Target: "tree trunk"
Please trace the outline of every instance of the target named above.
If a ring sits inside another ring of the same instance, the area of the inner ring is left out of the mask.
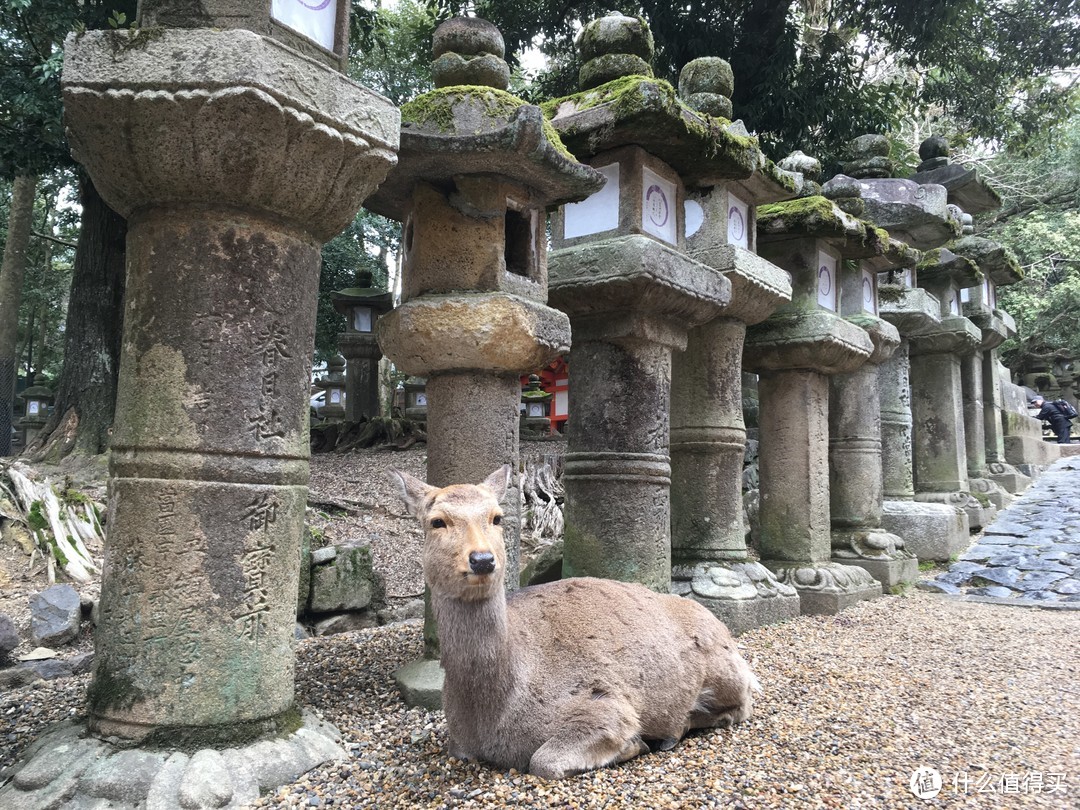
[[[27,451],[37,461],[56,462],[73,451],[93,455],[106,451],[114,414],[122,332],[125,259],[126,221],[107,206],[97,192],[88,176],[80,173],[80,193],[83,210],[81,228],[76,251],[65,332],[64,363],[57,388],[54,411],[44,429]]]
[[[37,177],[33,175],[17,175],[12,185],[12,196],[9,214],[8,230],[0,273],[0,456],[11,455],[12,410],[15,394],[17,359],[16,355],[19,308],[27,259],[27,249],[31,232]]]

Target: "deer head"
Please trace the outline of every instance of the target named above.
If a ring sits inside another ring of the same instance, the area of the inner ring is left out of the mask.
[[[425,534],[423,565],[425,579],[432,591],[466,601],[477,601],[502,592],[506,554],[501,525],[503,511],[499,504],[505,495],[510,473],[510,465],[504,465],[479,485],[454,485],[442,488],[432,486],[404,472],[392,469],[391,474],[400,486],[402,497],[410,514],[418,519]]]

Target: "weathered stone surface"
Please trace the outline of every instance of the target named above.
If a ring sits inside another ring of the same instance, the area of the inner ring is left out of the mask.
[[[905,547],[920,560],[933,560],[946,561],[966,548],[971,541],[967,514],[961,509],[943,504],[919,503],[910,501],[884,500],[883,505],[882,528],[905,539]]]
[[[444,673],[438,661],[424,658],[407,664],[394,673],[394,678],[401,693],[403,701],[410,706],[417,706],[432,710],[442,709],[441,695],[444,679]]]
[[[959,234],[959,225],[951,219],[947,210],[947,191],[942,185],[920,185],[909,180],[890,178],[862,179],[859,184],[867,216],[874,224],[919,250],[938,246]]]
[[[734,635],[738,635],[755,628],[792,618],[800,614],[799,596],[793,587],[777,580],[769,570],[758,562],[710,562],[683,569],[676,567],[673,571],[672,593],[685,595],[702,604],[725,623]]]
[[[312,584],[309,608],[313,613],[358,610],[368,607],[381,591],[381,587],[373,570],[370,548],[362,547],[339,547],[332,563],[314,565],[312,571]]]
[[[14,779],[0,789],[0,806],[21,808],[88,807],[117,810],[175,810],[179,808],[236,810],[258,799],[259,793],[289,782],[317,764],[347,756],[339,746],[340,734],[331,726],[305,713],[300,728],[283,737],[220,752],[204,748],[192,754],[165,751],[149,752],[132,749],[120,749],[87,734],[85,725],[61,725],[43,735],[14,767]]]
[[[0,614],[0,664],[6,661],[8,654],[16,648],[20,644],[20,639],[14,623],[11,618],[4,614]]]
[[[680,96],[687,99],[696,94],[714,94],[730,98],[734,91],[734,76],[730,63],[718,57],[702,57],[687,62],[680,71],[678,88]]]
[[[126,31],[91,31],[67,41],[63,78],[66,123],[73,152],[88,169],[103,197],[122,215],[167,200],[173,203],[213,200],[219,204],[262,210],[301,225],[322,241],[333,236],[352,220],[352,213],[395,162],[399,115],[392,103],[328,67],[302,57],[270,39],[242,30],[198,30],[164,29],[133,48],[113,47],[114,37],[137,36]],[[112,160],[120,152],[127,156],[124,161]]]
[[[518,374],[541,368],[569,348],[569,320],[563,313],[521,298],[504,294],[490,293],[465,295],[425,296],[408,301],[378,320],[377,328],[380,344],[399,369],[408,374],[423,375],[467,369],[492,373]],[[462,335],[470,335],[470,341],[461,340]]]
[[[498,27],[486,20],[473,17],[456,17],[445,21],[438,26],[432,38],[432,54],[436,59],[448,51],[470,56],[484,54],[489,54],[502,58],[505,54],[505,46],[504,39]]]
[[[334,546],[329,546],[312,551],[311,558],[312,565],[322,565],[330,562],[334,560],[338,557],[338,549]]]
[[[354,611],[330,616],[316,622],[314,628],[314,636],[326,636],[366,629],[377,626],[378,622],[375,613],[370,611]]]
[[[793,369],[812,369],[824,375],[851,371],[866,362],[875,347],[864,330],[825,310],[802,310],[773,315],[765,321],[749,328],[744,353],[744,364],[747,369],[759,372]]]
[[[30,597],[31,635],[34,644],[53,647],[65,644],[75,638],[78,633],[81,616],[81,608],[79,595],[71,585],[55,585]]]

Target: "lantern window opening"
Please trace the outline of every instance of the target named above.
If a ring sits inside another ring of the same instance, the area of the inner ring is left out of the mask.
[[[536,273],[536,263],[537,219],[536,212],[519,205],[508,199],[505,217],[504,242],[504,256],[506,272],[532,279]]]

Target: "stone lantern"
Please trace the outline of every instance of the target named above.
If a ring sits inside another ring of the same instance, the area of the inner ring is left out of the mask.
[[[912,409],[911,348],[915,336],[941,329],[942,303],[921,284],[921,267],[893,268],[879,278],[879,311],[882,318],[898,329],[901,343],[879,369],[883,484],[882,529],[905,540],[905,548],[920,559],[946,559],[970,542],[968,515],[960,504],[917,502],[915,490],[914,426]],[[921,185],[910,180],[892,177],[893,169],[881,136],[869,135],[852,140],[844,173],[859,177],[834,178],[837,182],[857,184],[862,216],[917,251],[935,249],[959,235],[961,225],[955,208],[950,209],[946,188],[932,183]],[[834,194],[831,182],[826,184],[827,192]]]
[[[749,176],[702,178],[686,193],[686,251],[691,257],[724,274],[731,284],[731,300],[714,319],[688,331],[686,350],[673,355],[671,408],[672,590],[701,602],[737,633],[800,614],[798,593],[748,555],[742,489],[747,434],[743,416],[742,351],[748,324],[758,323],[791,297],[790,279],[784,270],[757,256],[756,205],[793,197],[796,187],[794,178],[764,159]],[[700,113],[729,118],[734,77],[726,60],[702,57],[687,64],[680,75],[680,97]]]
[[[540,376],[531,374],[527,385],[522,391],[521,400],[522,404],[521,421],[522,430],[527,430],[533,434],[545,435],[550,433],[551,427],[550,411],[553,394],[542,389]]]
[[[730,300],[732,283],[719,271],[685,254],[685,189],[716,185],[720,179],[747,179],[765,163],[756,142],[728,122],[697,111],[680,101],[669,84],[651,79],[652,37],[643,20],[613,14],[585,25],[577,44],[583,60],[579,93],[545,104],[545,111],[569,147],[609,179],[603,190],[581,203],[564,206],[552,219],[551,299],[569,314],[574,333],[569,396],[570,419],[564,477],[567,534],[562,572],[567,576],[592,575],[637,582],[667,592],[671,582],[671,466],[669,440],[673,352],[686,349],[689,329],[713,319]]]
[[[404,415],[408,418],[417,422],[427,422],[428,402],[426,388],[426,381],[423,377],[411,376],[404,381],[403,385],[405,397],[405,404]]]
[[[837,564],[831,560],[829,455],[830,376],[854,372],[872,356],[876,347],[865,329],[841,317],[841,270],[843,261],[880,255],[885,248],[882,235],[816,192],[820,163],[799,154],[795,160],[781,162],[780,167],[800,172],[804,197],[758,208],[758,246],[760,254],[791,274],[792,299],[759,324],[749,327],[743,357],[745,369],[759,373],[759,473],[761,497],[759,511],[759,549],[764,563],[784,582],[798,590],[802,613],[835,613],[858,601],[881,596],[881,585],[861,568]]]
[[[339,420],[345,416],[346,390],[346,378],[345,374],[346,362],[342,354],[337,354],[328,361],[327,372],[317,383],[317,387],[325,391],[325,400],[321,415],[324,419]]]
[[[382,411],[379,393],[379,362],[383,354],[375,336],[375,329],[378,319],[394,307],[391,292],[372,286],[371,274],[363,271],[358,278],[359,286],[345,289],[331,293],[334,309],[346,317],[346,331],[338,336],[338,346],[347,363],[346,376],[345,421],[358,422],[364,419],[379,416]]]
[[[18,395],[25,402],[24,415],[18,422],[18,426],[23,432],[23,447],[28,446],[44,426],[48,418],[48,409],[54,398],[54,394],[49,388],[39,385],[29,387]]]
[[[518,582],[520,477],[519,464],[520,375],[541,368],[569,349],[569,322],[564,314],[547,306],[547,253],[544,215],[547,207],[586,197],[600,188],[604,180],[596,171],[575,161],[537,108],[506,92],[509,78],[501,32],[487,20],[457,17],[438,26],[433,41],[435,90],[406,103],[402,109],[401,162],[365,205],[403,223],[402,304],[378,320],[377,335],[384,352],[402,372],[427,378],[428,483],[439,486],[481,481],[502,464],[511,464],[511,486],[504,501],[503,529],[507,547],[506,580],[509,588]],[[430,690],[420,695],[412,684],[438,682],[437,637],[429,615],[425,659],[398,671],[398,683],[407,702],[437,703]]]
[[[24,773],[0,788],[0,807],[32,807],[62,800],[72,806],[241,806],[316,765],[345,755],[332,729],[297,707],[294,683],[295,614],[309,467],[308,409],[321,245],[341,231],[396,161],[399,118],[394,105],[343,75],[348,4],[331,2],[333,39],[314,40],[271,20],[271,0],[141,1],[137,29],[80,32],[67,39],[61,84],[69,145],[108,205],[128,219],[126,246],[128,277],[110,464],[109,524],[92,679],[88,691],[88,730],[65,728],[40,741]]]

